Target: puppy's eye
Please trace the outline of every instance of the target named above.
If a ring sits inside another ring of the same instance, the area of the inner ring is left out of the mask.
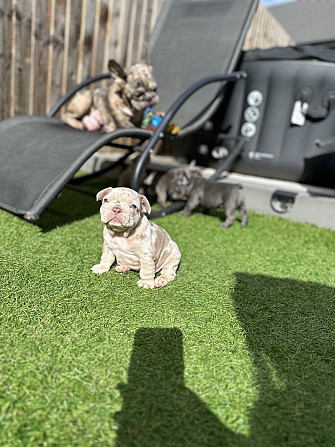
[[[109,202],[108,198],[104,198],[104,200],[102,200],[106,203],[110,203]]]
[[[134,204],[133,204],[129,207],[132,209],[137,209],[137,206]]]
[[[182,186],[187,184],[187,183],[186,179],[180,178],[176,180],[176,182],[178,186]]]

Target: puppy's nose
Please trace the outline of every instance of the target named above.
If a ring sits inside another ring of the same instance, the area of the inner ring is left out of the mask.
[[[118,206],[114,206],[112,209],[113,212],[117,214],[120,213],[121,213],[122,209]]]

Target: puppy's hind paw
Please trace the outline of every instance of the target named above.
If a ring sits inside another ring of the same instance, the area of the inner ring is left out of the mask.
[[[110,267],[110,265],[101,263],[99,264],[94,265],[91,269],[95,274],[101,274],[109,271]]]
[[[153,289],[155,287],[155,283],[154,280],[140,280],[136,282],[139,287]]]
[[[128,271],[131,269],[127,266],[123,265],[119,265],[115,267],[115,271],[119,273],[123,273]]]

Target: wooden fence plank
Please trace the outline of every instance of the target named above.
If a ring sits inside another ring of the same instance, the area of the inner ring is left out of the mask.
[[[29,113],[29,83],[27,83],[27,78],[29,77],[30,69],[31,36],[31,3],[23,0],[17,0],[16,5],[16,44],[15,67],[15,75],[16,79],[15,86],[15,106],[14,113],[15,115],[23,111],[24,115]]]
[[[138,17],[136,22],[137,26],[136,32],[136,36],[137,44],[135,49],[134,47],[134,63],[137,63],[141,61],[143,52],[144,42],[145,31],[146,21],[146,17],[148,5],[148,1],[146,0],[140,0],[139,3]]]
[[[55,26],[55,0],[50,0],[49,18],[49,28],[48,51],[48,68],[47,73],[46,96],[46,111],[50,110],[51,104],[52,81],[53,73],[53,56],[54,48]]]
[[[121,6],[120,1],[115,0],[112,6],[113,6],[112,17],[111,22],[111,26],[109,38],[109,43],[107,43],[108,47],[108,59],[117,59],[118,55],[117,53],[118,51],[118,45],[119,43],[118,36],[120,17],[120,12]]]
[[[82,76],[84,57],[84,48],[85,34],[87,11],[87,0],[82,0],[81,22],[80,25],[80,33],[78,45],[78,63],[77,74],[76,83],[80,83],[82,80]]]
[[[77,78],[78,63],[79,47],[78,43],[80,38],[81,14],[82,12],[82,0],[67,0],[70,4],[69,8],[67,8],[66,14],[69,14],[69,17],[65,17],[68,25],[68,32],[67,36],[68,40],[67,46],[68,50],[67,61],[66,82],[64,81],[64,89],[63,94],[76,84]]]
[[[52,55],[52,72],[51,90],[49,94],[50,100],[50,107],[52,107],[61,97],[63,93],[62,87],[64,56],[65,32],[66,0],[58,0],[55,2],[54,27],[54,34],[50,42],[53,48]],[[45,111],[50,111],[50,108]]]
[[[126,67],[127,45],[128,40],[129,36],[129,29],[131,13],[132,5],[132,0],[124,0],[121,2],[120,19],[118,30],[118,47],[117,60],[121,65]]]
[[[8,0],[0,0],[0,77],[1,81],[0,90],[0,119],[2,120],[10,117],[10,92],[11,70],[11,8],[8,4]]]
[[[287,33],[278,22],[264,6],[262,3],[259,3],[246,36],[243,48],[245,51],[250,49],[259,48],[264,49],[276,46],[283,46],[294,45],[294,41]]]
[[[95,19],[96,0],[87,0],[85,21],[84,38],[83,55],[82,66],[81,81],[91,76],[92,47],[93,43],[93,39]]]
[[[109,13],[109,0],[101,0],[100,10],[98,18],[97,39],[97,48],[95,64],[95,74],[106,72],[108,66],[104,66],[105,58],[105,49],[106,35],[111,31],[107,30],[108,24],[109,18],[110,20]]]
[[[133,53],[134,47],[137,43],[135,38],[136,24],[136,18],[138,10],[138,0],[133,0],[130,11],[129,22],[128,36],[127,41],[125,59],[125,65],[126,67],[130,67],[133,63]]]
[[[10,67],[10,106],[9,104],[10,110],[10,117],[14,116],[15,112],[15,103],[16,95],[15,97],[16,75],[15,71],[16,69],[16,0],[12,0],[11,7],[10,21],[11,23],[11,53],[10,60],[11,60]]]
[[[93,76],[96,74],[96,63],[97,59],[98,43],[99,23],[99,19],[101,10],[101,0],[96,0],[96,4],[95,11],[91,11],[94,15],[94,26],[92,39],[91,58],[91,66],[90,75]]]
[[[108,62],[110,58],[110,43],[112,28],[113,16],[114,0],[108,0],[108,2],[106,2],[108,8],[107,19],[105,35],[104,40],[104,56],[102,64],[102,71],[100,72],[108,72]],[[106,82],[106,81],[102,82],[105,86]]]
[[[34,74],[35,54],[36,38],[35,40],[36,26],[36,0],[31,0],[31,20],[30,39],[31,43],[30,50],[30,56],[29,79],[29,107],[28,114],[33,116],[34,109],[33,111],[34,99]]]
[[[46,89],[47,83],[48,61],[49,28],[49,23],[48,19],[49,15],[50,1],[46,2],[38,2],[38,7],[36,8],[35,41],[34,70],[34,84],[33,111],[34,115],[44,115],[46,112]]]

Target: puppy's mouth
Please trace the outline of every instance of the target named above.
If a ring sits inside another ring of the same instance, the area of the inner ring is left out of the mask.
[[[118,223],[122,225],[123,224],[122,219],[123,221],[123,216],[119,214],[117,214],[113,216],[109,219],[109,222],[114,222]]]
[[[112,213],[108,215],[103,219],[103,223],[109,227],[117,231],[121,231],[128,230],[132,228],[133,224],[128,218],[121,213]]]
[[[115,219],[113,219],[106,223],[105,222],[106,227],[112,230],[113,232],[123,234],[121,233],[128,232],[131,230],[132,226],[125,225]]]
[[[130,100],[132,106],[134,110],[140,111],[144,111],[147,107],[151,107],[155,106],[158,102],[159,98],[157,94],[153,92],[151,94],[149,93],[143,95],[138,97],[137,95],[133,96]]]
[[[128,226],[124,224],[122,217],[114,216],[113,217],[109,219],[104,223],[112,227],[118,227],[127,228]]]

